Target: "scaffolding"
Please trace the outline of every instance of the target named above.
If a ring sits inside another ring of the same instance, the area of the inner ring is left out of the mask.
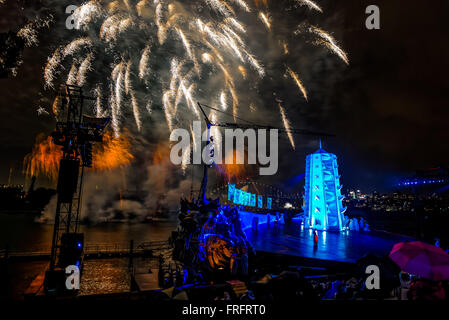
[[[56,130],[52,133],[53,143],[62,147],[63,154],[60,163],[57,190],[57,202],[52,240],[50,263],[49,269],[46,275],[46,286],[48,290],[58,291],[61,287],[62,274],[68,265],[76,265],[81,268],[83,254],[84,240],[84,235],[79,232],[79,226],[84,168],[92,166],[92,143],[101,142],[104,130],[109,122],[109,118],[94,118],[83,114],[84,100],[95,100],[83,95],[82,88],[74,85],[64,85],[57,96],[62,98],[62,108],[58,112],[58,117],[66,119],[56,123]]]

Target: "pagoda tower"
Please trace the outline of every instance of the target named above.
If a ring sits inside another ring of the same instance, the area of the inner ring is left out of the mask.
[[[321,140],[320,142],[320,148],[314,153],[307,155],[306,162],[304,211],[306,226],[319,230],[340,231],[344,230],[344,213],[346,209],[343,205],[342,201],[344,197],[341,193],[342,186],[339,181],[340,177],[338,171],[337,156],[322,149]]]

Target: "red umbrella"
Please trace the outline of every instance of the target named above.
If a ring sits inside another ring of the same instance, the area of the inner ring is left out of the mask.
[[[445,280],[449,280],[449,255],[442,249],[433,245],[418,241],[412,242],[403,242],[395,244],[389,256],[403,271],[429,279],[436,281]]]

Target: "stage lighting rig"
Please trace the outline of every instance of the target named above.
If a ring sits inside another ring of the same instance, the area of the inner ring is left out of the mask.
[[[51,135],[55,144],[61,146],[63,153],[60,164],[57,188],[57,203],[52,241],[50,265],[45,277],[45,288],[48,293],[60,294],[65,292],[65,268],[70,265],[75,265],[81,269],[83,257],[84,239],[84,234],[79,232],[79,218],[84,167],[92,167],[92,144],[102,142],[104,131],[110,121],[110,118],[99,118],[83,115],[84,100],[96,100],[93,98],[84,96],[81,87],[70,85],[66,85],[61,88],[58,96],[62,99],[62,108],[58,112],[59,119],[65,117],[65,121],[57,121],[55,130]]]

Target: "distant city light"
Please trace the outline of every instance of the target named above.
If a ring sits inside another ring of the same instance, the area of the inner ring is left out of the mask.
[[[401,182],[396,185],[401,186],[408,186],[415,185],[430,184],[434,184],[447,182],[447,180],[445,179],[440,179],[422,180],[418,180],[414,179],[412,180],[406,180]]]

